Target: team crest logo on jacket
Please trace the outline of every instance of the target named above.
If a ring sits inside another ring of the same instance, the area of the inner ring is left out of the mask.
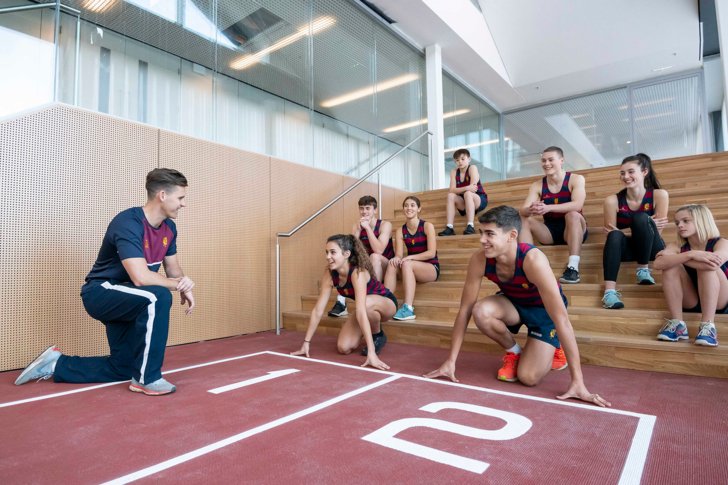
[[[168,239],[165,235],[162,240],[162,243],[165,248],[167,247],[168,243]]]
[[[650,203],[645,203],[644,205],[644,209],[645,211],[649,211],[650,209]]]

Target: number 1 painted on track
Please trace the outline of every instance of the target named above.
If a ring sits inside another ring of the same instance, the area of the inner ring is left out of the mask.
[[[266,375],[250,379],[236,383],[208,390],[209,393],[218,394],[248,386],[280,377],[299,372],[299,369],[286,369],[282,370],[268,372]]]

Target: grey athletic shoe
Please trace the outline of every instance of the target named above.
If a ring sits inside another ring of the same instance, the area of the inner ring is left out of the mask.
[[[45,380],[49,378],[53,375],[55,369],[55,365],[60,356],[62,355],[58,348],[54,346],[50,346],[25,368],[15,381],[15,385],[21,385],[33,380]]]
[[[176,388],[175,386],[167,381],[163,377],[149,384],[140,384],[136,379],[132,378],[129,388],[132,392],[137,392],[152,396],[156,396],[168,394],[175,392]]]

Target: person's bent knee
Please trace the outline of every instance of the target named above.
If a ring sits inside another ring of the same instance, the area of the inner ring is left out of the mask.
[[[626,236],[622,231],[618,230],[611,230],[607,235],[605,246],[613,244],[619,244],[623,241]]]
[[[631,226],[639,225],[647,223],[650,218],[651,220],[651,217],[645,212],[636,212],[638,213],[634,213],[632,219]]]
[[[531,218],[529,217],[531,216],[522,216],[521,214],[520,218],[521,218],[522,231],[523,229],[524,228],[529,227]]]
[[[382,265],[387,261],[382,254],[373,253],[371,254],[370,255],[370,261],[375,268],[378,265]]]
[[[581,214],[577,211],[570,211],[565,214],[565,221],[568,223],[580,223],[581,218]]]
[[[347,355],[351,353],[354,349],[354,347],[340,343],[337,343],[337,350],[340,354],[345,355]]]
[[[536,375],[532,372],[524,370],[519,369],[517,373],[517,377],[520,382],[524,385],[530,387],[535,386],[541,381],[542,377]]]
[[[494,317],[495,308],[493,303],[486,300],[484,301],[480,301],[475,304],[473,308],[472,315],[477,327],[481,329],[489,329],[494,327],[500,321]]]
[[[147,291],[151,293],[155,296],[157,305],[171,306],[173,299],[171,291],[167,288],[162,286],[148,286],[143,288],[143,291]]]
[[[448,201],[452,201],[452,202],[456,201],[459,196],[458,194],[450,193],[448,193]]]

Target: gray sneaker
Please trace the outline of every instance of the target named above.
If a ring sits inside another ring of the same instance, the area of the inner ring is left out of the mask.
[[[21,385],[33,380],[39,381],[48,379],[53,375],[58,358],[62,355],[58,348],[54,346],[50,346],[25,368],[15,381],[15,385]]]
[[[167,381],[163,377],[149,384],[142,384],[132,377],[129,387],[130,391],[141,393],[152,396],[156,396],[168,394],[175,392],[176,388],[175,386]]]

